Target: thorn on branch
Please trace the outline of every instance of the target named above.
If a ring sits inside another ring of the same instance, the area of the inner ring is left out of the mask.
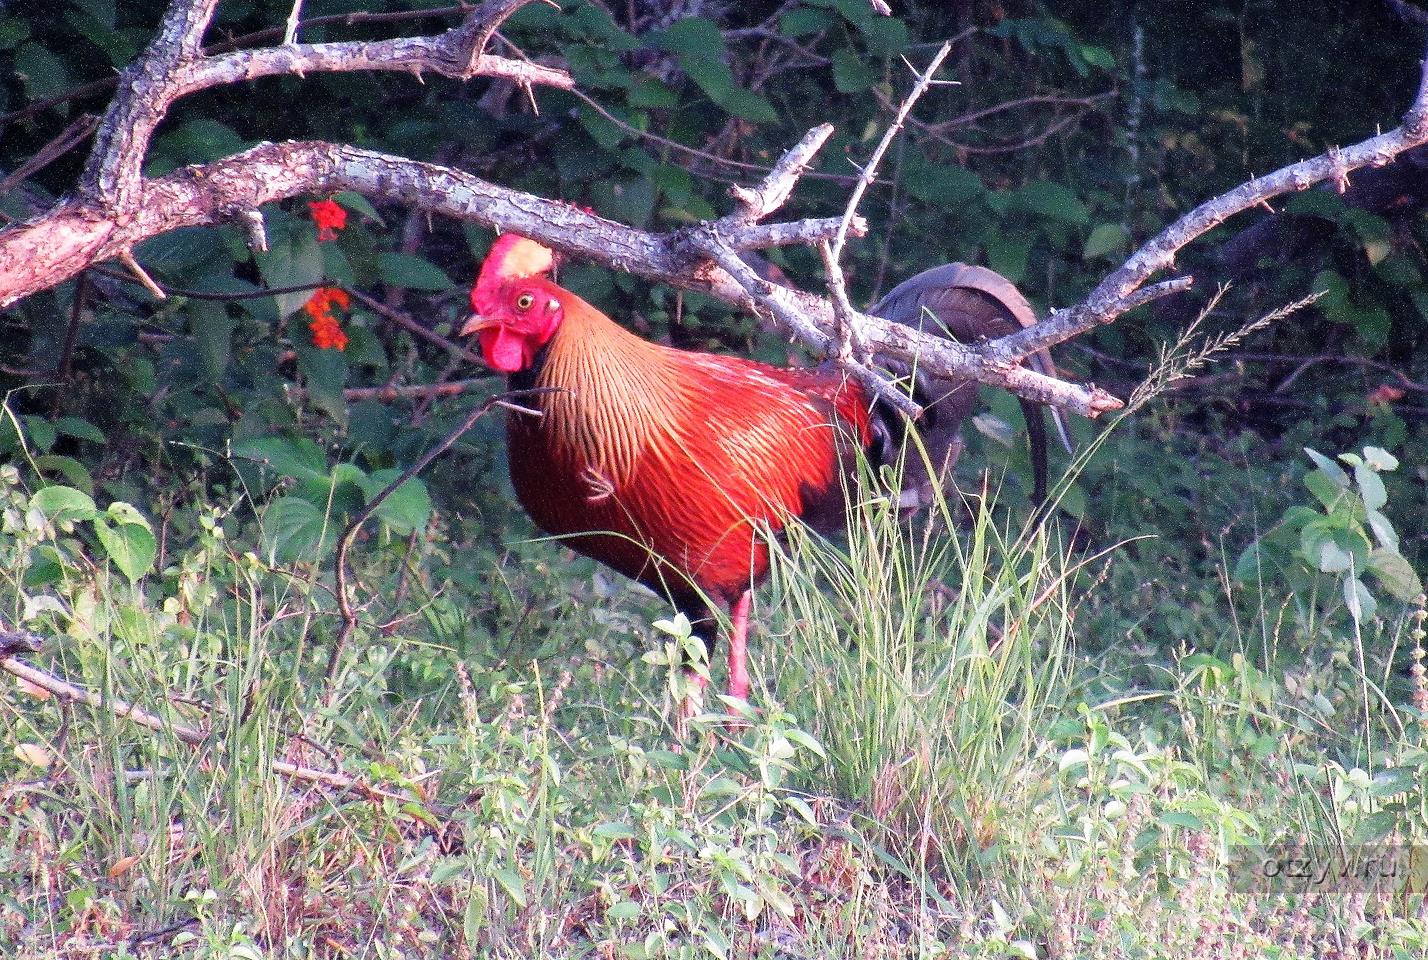
[[[148,292],[159,300],[167,300],[167,294],[162,288],[142,267],[134,258],[131,250],[120,250],[116,257],[119,261]]]

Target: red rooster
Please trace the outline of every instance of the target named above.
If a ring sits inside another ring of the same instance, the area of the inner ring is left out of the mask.
[[[751,590],[768,573],[768,550],[758,530],[779,530],[792,517],[826,529],[843,517],[843,478],[852,466],[856,445],[875,461],[896,454],[892,441],[904,430],[896,412],[872,401],[859,382],[823,369],[782,369],[742,358],[674,349],[642,340],[551,280],[555,259],[548,247],[509,233],[495,241],[470,296],[474,313],[460,333],[478,335],[483,357],[492,368],[509,374],[513,388],[553,388],[533,401],[542,416],[507,414],[510,474],[518,498],[536,525],[570,547],[667,596],[712,648],[712,602],[731,612],[728,658],[730,696],[748,698],[746,647]],[[987,335],[1010,332],[1032,315],[1008,282],[980,268],[960,268],[992,276],[1013,294],[1024,311],[1003,302],[1004,290],[978,291],[970,279],[960,287],[951,332]],[[942,426],[933,462],[950,464],[960,446],[959,422],[969,412],[976,384],[938,384],[958,420]],[[899,286],[882,303],[904,303],[917,323],[927,303]],[[1039,494],[1044,490],[1044,445],[1037,453]]]

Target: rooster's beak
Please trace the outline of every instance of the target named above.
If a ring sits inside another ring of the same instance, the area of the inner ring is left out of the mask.
[[[459,331],[459,336],[466,337],[497,325],[497,320],[477,314],[472,314],[467,317]]]

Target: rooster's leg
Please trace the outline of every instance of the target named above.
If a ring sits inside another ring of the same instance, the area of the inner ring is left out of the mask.
[[[731,628],[728,653],[728,696],[747,701],[750,687],[747,665],[747,644],[748,622],[752,598],[751,591],[745,590],[731,608]]]

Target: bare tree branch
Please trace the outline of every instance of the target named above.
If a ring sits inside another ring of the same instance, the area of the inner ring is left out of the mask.
[[[465,78],[477,73],[569,86],[569,76],[519,60],[503,61],[483,53],[493,30],[522,0],[491,0],[472,10],[461,25],[438,36],[389,41],[303,45],[204,56],[199,45],[215,0],[176,0],[149,51],[121,78],[120,91],[106,116],[80,193],[32,219],[0,230],[0,307],[71,278],[98,261],[120,257],[142,240],[181,227],[224,223],[290,196],[346,190],[525,235],[572,255],[702,293],[771,317],[784,333],[833,358],[890,399],[901,395],[869,364],[839,353],[834,335],[841,317],[858,328],[869,355],[909,364],[937,377],[974,379],[1088,416],[1119,408],[1122,402],[1099,388],[1057,380],[1021,366],[1020,360],[1191,282],[1183,277],[1142,289],[1154,274],[1172,267],[1176,251],[1233,215],[1282,194],[1330,180],[1341,184],[1353,169],[1387,164],[1404,151],[1428,142],[1428,79],[1398,129],[1251,181],[1193,210],[1148,243],[1102,283],[1084,303],[1006,338],[974,345],[955,343],[859,313],[849,305],[757,278],[737,256],[740,251],[794,242],[813,244],[866,229],[859,218],[758,223],[786,199],[821,139],[816,129],[757,188],[740,193],[741,208],[721,220],[660,235],[635,230],[570,207],[492,184],[459,170],[319,141],[264,144],[228,158],[147,181],[138,174],[148,139],[167,106],[186,92],[248,77],[316,70],[379,69],[427,70]]]
[[[1400,154],[1428,142],[1428,58],[1422,62],[1419,89],[1400,127],[1350,146],[1332,149],[1316,157],[1291,164],[1265,176],[1255,178],[1191,210],[1136,251],[1122,266],[1104,279],[1080,306],[1054,312],[1046,321],[976,349],[987,360],[1003,362],[1018,359],[1038,349],[1052,346],[1114,319],[1146,300],[1136,293],[1155,273],[1173,268],[1177,251],[1234,215],[1266,203],[1273,196],[1302,191],[1325,181],[1344,182],[1351,171],[1366,167],[1382,167]],[[1181,279],[1187,286],[1190,278]]]

